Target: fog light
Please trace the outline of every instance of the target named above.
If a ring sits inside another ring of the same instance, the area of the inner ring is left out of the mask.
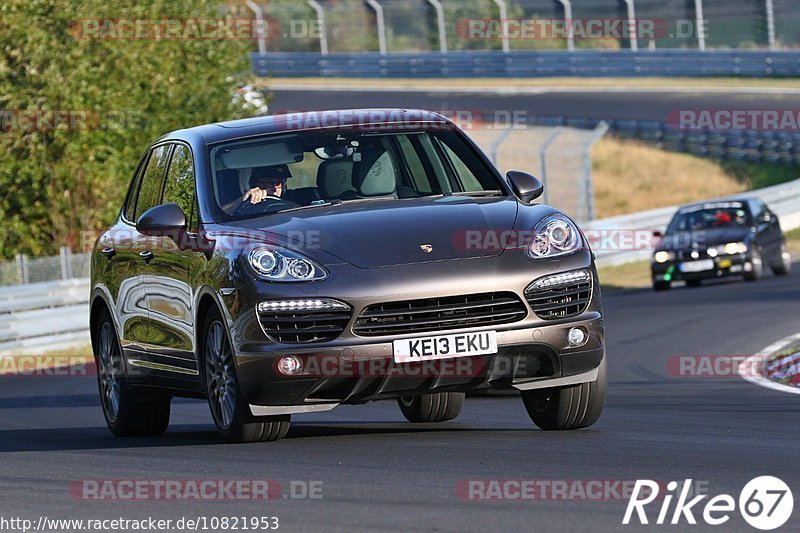
[[[292,356],[284,356],[279,359],[277,367],[279,372],[285,375],[294,375],[299,373],[302,367],[302,363],[298,357]]]
[[[568,335],[568,341],[571,346],[580,346],[585,343],[587,337],[586,333],[582,328],[574,327],[569,330]]]

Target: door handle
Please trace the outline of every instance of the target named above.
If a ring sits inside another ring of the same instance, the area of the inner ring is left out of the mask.
[[[101,250],[101,253],[110,261],[116,254],[116,252],[114,248],[106,247]]]
[[[154,255],[153,252],[148,250],[149,251],[143,251],[138,254],[140,258],[141,258],[146,262],[148,262],[153,259]]]

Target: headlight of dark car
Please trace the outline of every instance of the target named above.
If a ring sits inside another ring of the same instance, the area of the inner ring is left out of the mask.
[[[665,263],[674,260],[676,256],[674,252],[670,251],[657,251],[654,255],[654,261],[657,263]]]
[[[528,255],[535,259],[549,257],[553,257],[572,253],[580,249],[582,245],[581,235],[575,224],[564,215],[556,214],[544,218],[535,227],[532,233],[531,241],[528,247]]]
[[[243,255],[249,267],[254,271],[256,275],[266,280],[284,282],[299,282],[325,279],[328,275],[327,271],[320,265],[314,261],[296,252],[277,246],[260,244],[248,246],[244,251]]]

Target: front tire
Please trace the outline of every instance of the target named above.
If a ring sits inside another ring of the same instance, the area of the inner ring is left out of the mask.
[[[699,279],[694,279],[692,280],[688,280],[685,282],[687,287],[694,288],[698,287],[701,285],[702,281]]]
[[[791,255],[787,247],[785,242],[782,243],[778,259],[778,263],[772,265],[771,270],[775,276],[782,276],[786,275],[790,272],[791,268]]]
[[[671,282],[667,281],[654,281],[653,284],[653,289],[656,291],[665,291],[670,290],[671,286]]]
[[[423,423],[440,422],[455,419],[460,413],[463,407],[465,399],[465,393],[455,392],[442,392],[410,397],[404,397],[398,398],[398,404],[403,414],[408,421],[414,423]]]
[[[540,428],[544,430],[572,430],[588,427],[594,424],[601,416],[606,397],[607,383],[607,366],[605,356],[599,368],[597,379],[592,382],[569,386],[556,388],[522,391],[521,395],[526,409],[532,421]]]
[[[761,253],[759,249],[754,249],[750,260],[751,266],[752,264],[750,272],[745,272],[744,277],[745,281],[755,281],[759,280],[762,276],[763,272],[763,261]]]
[[[97,370],[98,384],[105,421],[111,432],[117,437],[150,436],[160,435],[166,431],[169,423],[171,407],[171,399],[167,397],[145,400],[139,399],[128,383],[125,374],[121,348],[109,312],[105,309],[100,316],[95,334],[94,353]]]
[[[203,329],[205,333],[202,345],[202,360],[203,378],[210,408],[215,425],[225,441],[231,443],[276,441],[285,437],[289,429],[290,415],[262,417],[253,417],[247,404],[244,400],[239,388],[234,357],[228,334],[218,310],[213,308],[206,317]]]

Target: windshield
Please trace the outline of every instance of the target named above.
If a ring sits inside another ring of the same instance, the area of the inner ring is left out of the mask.
[[[671,233],[687,231],[697,231],[724,228],[731,228],[748,226],[750,222],[749,212],[744,204],[739,202],[700,206],[682,210],[676,214],[668,228],[667,233]]]
[[[224,219],[234,220],[305,207],[380,198],[397,200],[446,194],[505,194],[494,172],[458,134],[449,130],[388,132],[317,131],[278,135],[216,145],[211,152],[212,165],[215,171],[213,187],[217,206]]]

